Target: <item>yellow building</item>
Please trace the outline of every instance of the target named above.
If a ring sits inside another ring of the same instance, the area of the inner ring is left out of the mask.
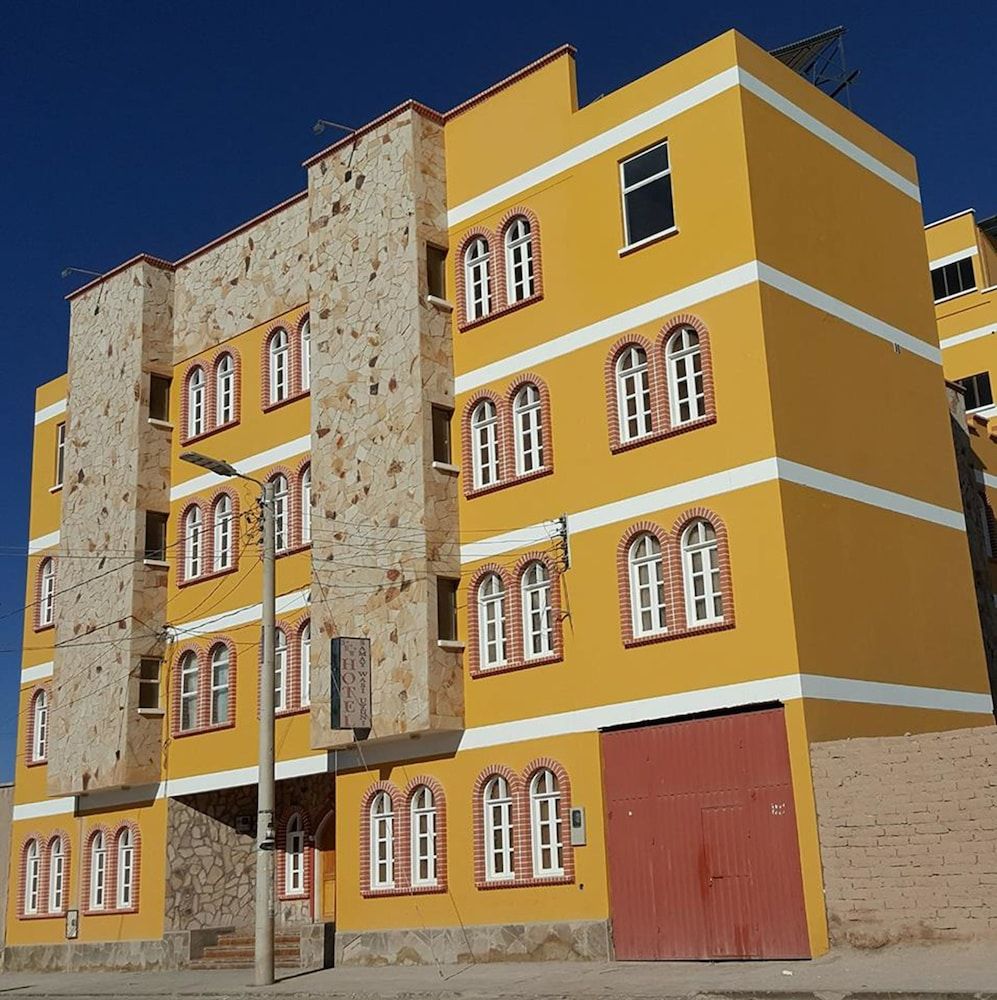
[[[260,580],[256,487],[191,467],[180,453],[205,452],[278,487],[277,898],[288,963],[359,962],[535,957],[795,957],[821,954],[828,941],[809,747],[824,740],[989,725],[993,717],[921,237],[921,209],[913,158],[736,32],[729,32],[583,108],[577,106],[573,50],[563,47],[444,115],[409,101],[307,161],[308,190],[174,264],[141,255],[71,295],[70,374],[38,390],[25,648],[7,965],[165,966],[246,956],[238,933],[252,924]],[[338,728],[332,647],[342,636],[370,640],[371,733]]]

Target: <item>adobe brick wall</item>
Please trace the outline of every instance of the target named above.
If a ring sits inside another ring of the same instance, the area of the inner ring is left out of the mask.
[[[826,902],[832,943],[845,943],[860,947],[878,947],[893,943],[939,939],[997,939],[997,727],[986,727],[938,733],[845,740],[813,744],[811,758],[824,870]]]

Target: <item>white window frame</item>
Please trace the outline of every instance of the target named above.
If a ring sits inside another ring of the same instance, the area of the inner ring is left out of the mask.
[[[394,804],[389,794],[382,789],[373,796],[369,808],[369,882],[371,889],[394,889],[395,883]]]
[[[287,895],[306,895],[305,872],[305,834],[304,825],[300,814],[296,812],[288,820],[285,835],[285,873],[284,887]]]
[[[507,662],[506,595],[504,582],[498,573],[491,572],[485,575],[478,584],[477,593],[479,640],[479,653],[480,669],[485,670],[504,666]]]
[[[619,171],[621,195],[621,204],[625,241],[624,250],[642,245],[676,229],[674,205],[674,191],[672,187],[672,210],[673,220],[672,225],[642,238],[636,242],[632,241],[630,235],[627,208],[627,195],[640,188],[666,177],[671,188],[670,180],[672,161],[671,149],[667,148],[668,168],[629,186],[624,181],[624,169],[627,164],[662,146],[668,147],[668,140],[665,139],[633,154],[619,162]]]
[[[62,913],[65,905],[65,845],[61,836],[55,836],[49,844],[48,853],[49,887],[48,912],[55,914]]]
[[[492,399],[482,399],[475,406],[471,414],[470,423],[472,442],[472,467],[473,483],[475,488],[482,488],[496,484],[500,479],[500,459],[498,443],[499,423],[497,406]]]
[[[687,624],[689,628],[724,622],[723,603],[723,592],[719,562],[719,541],[715,528],[706,519],[696,519],[682,531],[681,545],[683,568],[683,587],[685,595]],[[702,617],[697,616],[696,602],[701,600],[707,613]],[[703,580],[703,594],[698,596],[695,592],[696,580]],[[697,567],[697,556],[701,558]],[[698,537],[693,539],[694,532]]]
[[[269,403],[274,404],[288,399],[290,395],[290,345],[287,330],[280,328],[272,335],[269,346]]]
[[[231,671],[230,651],[226,643],[217,643],[212,649],[210,657],[210,725],[214,726],[227,724],[230,717]],[[216,706],[223,694],[224,698],[225,713],[217,712]],[[218,677],[223,671],[223,678]]]
[[[481,235],[471,240],[465,249],[463,263],[465,276],[466,322],[472,322],[487,317],[491,311],[490,247],[487,240]]]
[[[561,792],[556,775],[549,768],[543,768],[531,777],[529,792],[530,803],[533,874],[537,879],[564,876],[561,808]],[[550,857],[545,862],[545,854]]]
[[[300,514],[300,536],[302,545],[311,542],[311,504],[312,484],[311,469],[309,464],[302,473],[300,480],[300,494],[299,498]]]
[[[48,626],[54,624],[55,592],[55,563],[53,558],[48,557],[43,561],[40,571],[39,603],[38,614],[40,626]]]
[[[202,366],[198,365],[190,371],[187,382],[187,438],[194,438],[204,433],[206,429],[206,398],[204,370]]]
[[[182,655],[180,662],[180,700],[178,726],[179,732],[188,732],[196,730],[199,724],[198,714],[199,704],[200,670],[197,654],[193,650],[189,650]]]
[[[309,619],[301,630],[299,638],[300,699],[300,703],[302,707],[310,705],[310,650],[311,626]]]
[[[66,431],[66,423],[62,422],[57,425],[56,432],[56,457],[54,483],[54,487],[61,487],[64,483],[65,459]]]
[[[535,293],[535,281],[533,251],[533,234],[530,221],[524,216],[517,216],[507,227],[505,233],[505,253],[507,288],[510,304],[514,304],[529,298]]]
[[[212,555],[214,571],[219,572],[230,568],[233,564],[233,530],[232,501],[228,494],[221,494],[216,501],[213,510],[213,534]]]
[[[670,336],[665,347],[668,377],[671,426],[681,426],[702,419],[706,414],[705,378],[702,368],[703,353],[700,335],[692,326],[682,325]],[[683,418],[681,410],[683,405],[688,406],[689,414]]]
[[[24,895],[23,905],[25,914],[34,915],[39,913],[41,881],[41,850],[37,837],[29,841],[25,852]]]
[[[652,400],[651,396],[649,359],[646,349],[636,344],[631,344],[624,348],[616,359],[615,372],[619,435],[621,443],[638,440],[651,434],[653,430]],[[634,409],[633,415],[629,412],[631,401]]]
[[[90,883],[88,887],[89,909],[96,911],[105,910],[107,903],[106,887],[107,869],[107,849],[103,831],[97,831],[92,836],[89,844],[90,860]]]
[[[310,390],[310,317],[306,317],[301,325],[299,333],[299,365],[301,388],[303,392]]]
[[[483,827],[486,882],[507,881],[515,878],[514,834],[512,816],[512,797],[507,779],[501,775],[493,775],[486,783],[482,791]]]
[[[120,829],[117,835],[116,847],[117,857],[117,879],[115,904],[117,909],[131,909],[133,904],[135,847],[133,841],[132,829],[126,825]]]
[[[660,542],[656,536],[649,532],[643,532],[631,541],[627,554],[632,626],[633,636],[638,637],[667,632],[667,613],[664,571],[664,553]],[[650,625],[646,627],[643,620],[645,611],[649,615]]]
[[[513,416],[517,475],[523,475],[543,469],[545,464],[543,420],[543,403],[539,388],[531,382],[523,385],[517,392],[513,400]]]
[[[32,707],[32,745],[31,750],[33,762],[43,761],[47,759],[48,723],[48,694],[44,689],[40,689],[34,696]]]
[[[231,354],[227,352],[218,360],[215,373],[216,383],[216,426],[223,426],[235,420],[235,369],[234,360]]]
[[[419,887],[438,885],[437,808],[434,794],[431,788],[424,784],[417,787],[412,794],[410,801],[410,823],[411,885]],[[425,865],[425,875],[421,872]]]
[[[277,474],[272,478],[273,490],[273,515],[275,552],[280,553],[285,552],[291,547],[289,515],[289,479],[282,474]]]
[[[282,711],[288,708],[288,696],[289,690],[288,679],[288,649],[286,633],[281,627],[274,630],[274,711]]]
[[[554,632],[551,593],[552,584],[550,572],[543,562],[536,560],[527,566],[521,577],[521,600],[523,620],[523,632],[524,658],[528,660],[549,656],[554,652]]]
[[[183,525],[184,539],[184,577],[188,580],[195,579],[201,575],[203,570],[203,520],[201,510],[198,505],[191,506],[185,515]]]

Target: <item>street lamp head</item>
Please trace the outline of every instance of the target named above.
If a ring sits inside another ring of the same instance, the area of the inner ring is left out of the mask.
[[[194,452],[189,451],[180,454],[182,460],[206,469],[218,475],[228,477],[239,476],[238,472],[230,463]]]

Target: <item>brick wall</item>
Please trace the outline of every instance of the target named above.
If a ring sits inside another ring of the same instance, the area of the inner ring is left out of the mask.
[[[859,947],[879,947],[893,942],[997,937],[997,727],[988,727],[908,736],[867,738],[813,744],[811,756],[822,851],[827,908],[832,943],[847,943]]]

